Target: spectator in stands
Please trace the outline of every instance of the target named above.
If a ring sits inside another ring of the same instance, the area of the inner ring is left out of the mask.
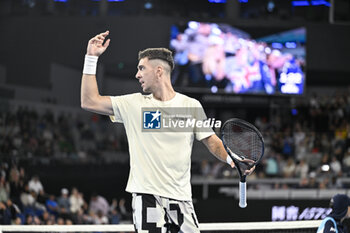
[[[65,225],[65,222],[63,218],[62,217],[58,217],[57,220],[57,225]]]
[[[5,177],[5,179],[7,175],[8,165],[6,162],[4,162],[0,164],[0,177]],[[0,148],[1,149],[1,146]],[[3,150],[0,150],[1,151]]]
[[[32,215],[28,215],[26,216],[26,220],[25,224],[28,225],[40,225],[41,223],[41,222],[38,216]]]
[[[28,178],[26,175],[25,170],[23,167],[20,167],[19,170],[19,178],[24,184],[25,182]]]
[[[26,185],[24,189],[24,192],[22,192],[20,198],[21,202],[23,205],[24,209],[26,209],[26,208],[34,211],[36,208],[43,209],[44,207],[38,203],[37,202],[37,194],[33,191],[29,191],[28,185]]]
[[[73,216],[73,220],[75,224],[83,224],[87,223],[85,221],[85,217],[84,213],[82,209],[78,210]]]
[[[91,196],[89,207],[89,211],[90,211],[95,214],[98,214],[99,210],[104,216],[108,216],[107,215],[109,211],[109,205],[107,201],[104,197],[101,196],[96,193],[93,193]]]
[[[302,159],[302,161],[301,159],[297,165],[296,164],[295,173],[296,177],[298,177],[303,178],[308,176],[309,168],[308,164],[306,163],[304,159]]]
[[[318,184],[317,179],[317,173],[313,171],[309,173],[309,181],[308,188],[314,189],[317,188]]]
[[[48,198],[49,200],[49,195],[46,194],[44,190],[41,190],[36,196],[37,203],[44,206],[46,205]]]
[[[41,219],[40,219],[43,224],[49,225],[50,223],[50,213],[48,211],[44,211],[41,216]]]
[[[82,210],[82,208],[84,204],[84,200],[81,193],[80,194],[77,188],[73,188],[71,194],[69,198],[70,205],[70,209],[71,213],[75,214]]]
[[[40,180],[38,175],[34,175],[31,180],[30,180],[28,184],[29,186],[29,190],[32,190],[37,194],[42,190],[44,189],[42,184]]]
[[[34,224],[34,220],[32,215],[28,215],[26,216],[26,220],[25,224],[28,225],[33,225]]]
[[[109,215],[109,223],[112,224],[119,224],[120,221],[122,217],[119,212],[118,209],[119,209],[118,202],[116,198],[113,198],[112,202],[110,206]]]
[[[326,152],[331,151],[332,148],[331,141],[327,134],[325,133],[323,133],[321,137],[321,139],[322,151]]]
[[[340,162],[338,161],[336,156],[332,156],[330,164],[330,168],[333,174],[337,176],[341,176],[342,174],[342,167]]]
[[[10,186],[10,194],[11,198],[15,204],[17,204],[20,208],[22,204],[20,201],[20,196],[21,194],[24,190],[24,177],[23,179],[19,170],[18,172],[14,173],[11,179],[9,184]],[[23,168],[22,169],[23,171]]]
[[[342,162],[343,166],[342,171],[343,169],[344,175],[345,173],[348,177],[350,173],[350,146],[347,150],[347,153],[346,153]]]
[[[289,157],[287,161],[287,163],[283,168],[283,177],[288,178],[294,177],[295,171],[296,166],[295,165],[293,158]]]
[[[22,220],[19,216],[17,217],[16,217],[14,221],[11,223],[14,225],[22,225],[23,224]]]
[[[73,221],[70,219],[66,219],[65,222],[66,225],[73,225]]]
[[[121,216],[117,210],[118,209],[112,209],[109,216],[109,223],[112,224],[119,224],[121,219]]]
[[[119,202],[118,209],[119,211],[118,212],[120,213],[123,220],[131,220],[131,214],[127,209],[125,204],[126,202],[124,198],[121,198]]]
[[[11,215],[10,211],[7,207],[7,206],[4,202],[0,202],[0,224],[3,225],[9,225],[11,222]]]
[[[93,216],[93,223],[96,224],[108,224],[109,222],[108,218],[107,216],[103,214],[101,210],[97,210],[99,211]]]
[[[306,144],[307,139],[305,131],[305,128],[304,130],[299,122],[298,122],[295,127],[294,136],[295,154],[296,159],[300,161],[301,160],[306,158],[307,152],[307,142]]]
[[[276,159],[275,156],[269,156],[265,161],[264,166],[265,164],[265,172],[268,177],[277,177],[279,172],[279,167]]]
[[[330,186],[330,181],[328,177],[326,177],[322,179],[318,184],[318,188],[319,190],[324,189],[328,189],[326,188]]]
[[[49,213],[57,217],[59,212],[59,207],[57,202],[56,201],[56,197],[53,195],[49,195],[49,199],[46,202],[46,207]]]
[[[19,170],[18,170],[16,165],[12,165],[9,173],[9,177],[8,180],[11,181],[12,181],[19,177]]]
[[[305,188],[316,189],[318,188],[318,184],[316,178],[316,172],[312,171],[313,172],[310,172],[308,177],[302,178],[299,184],[299,188]]]
[[[10,186],[8,182],[6,181],[5,176],[1,176],[0,179],[0,202],[5,202],[9,198],[10,190]]]
[[[21,214],[21,211],[19,207],[14,203],[13,203],[11,199],[8,199],[6,203],[8,208],[10,208],[12,214],[12,218],[13,220],[15,219],[17,215]]]
[[[308,188],[309,184],[309,179],[308,177],[305,177],[301,178],[299,182],[298,187],[299,188],[303,189]]]
[[[68,195],[69,194],[68,189],[64,188],[62,188],[61,191],[61,195],[58,199],[57,202],[59,210],[59,213],[61,217],[67,218],[69,216],[70,212],[70,203]]]
[[[284,157],[285,158],[289,158],[293,156],[294,154],[294,141],[290,131],[290,128],[287,128],[285,133],[284,136],[283,142],[282,153]]]
[[[118,209],[118,200],[115,198],[113,198],[111,203],[110,206],[110,211],[109,209],[110,212],[115,209]]]

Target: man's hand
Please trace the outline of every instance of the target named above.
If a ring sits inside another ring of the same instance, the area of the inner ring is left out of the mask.
[[[99,34],[89,40],[87,48],[87,55],[95,56],[99,56],[106,50],[109,45],[110,41],[110,39],[108,39],[104,44],[105,38],[109,35],[109,31],[107,30],[108,31]]]
[[[249,175],[254,171],[256,166],[254,164],[254,166],[249,169],[250,170],[245,170],[244,173],[244,175]],[[233,169],[235,167],[235,165],[231,158],[229,156],[227,157],[227,161]]]
[[[247,170],[245,170],[244,174],[246,175],[250,175],[255,169],[256,166],[253,166],[251,169]]]

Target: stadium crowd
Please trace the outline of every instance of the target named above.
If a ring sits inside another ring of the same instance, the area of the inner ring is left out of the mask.
[[[39,158],[72,161],[79,163],[86,162],[95,163],[104,151],[110,151],[114,153],[127,152],[127,144],[124,133],[116,134],[114,127],[107,127],[109,120],[93,115],[87,121],[67,115],[63,115],[56,117],[49,110],[42,114],[28,108],[19,108],[15,111],[0,112],[0,224],[107,224],[116,224],[122,221],[130,221],[131,215],[125,206],[125,199],[107,201],[104,197],[95,193],[88,199],[79,191],[79,187],[68,189],[62,186],[60,197],[45,192],[44,186],[41,182],[39,177],[33,174],[27,175],[25,169],[19,165],[21,160]],[[263,133],[266,145],[264,160],[257,168],[252,178],[299,178],[299,184],[292,187],[287,184],[279,184],[267,188],[346,188],[338,181],[340,177],[348,177],[350,173],[350,95],[338,93],[331,97],[327,96],[321,97],[314,95],[305,102],[296,103],[286,111],[264,117],[260,116],[256,118],[254,123]],[[209,178],[228,178],[236,175],[235,171],[219,161],[202,161],[193,163],[193,175]],[[263,188],[257,184],[256,189]]]
[[[15,112],[9,111],[5,113],[1,113],[0,122],[0,134],[3,138],[1,144],[0,149],[2,157],[6,157],[26,159],[35,158],[58,158],[62,160],[66,159],[69,161],[79,160],[79,162],[93,162],[95,158],[99,159],[99,151],[127,151],[127,143],[124,135],[120,136],[113,131],[113,127],[108,127],[109,120],[96,115],[91,115],[91,118],[86,120],[80,119],[76,116],[61,114],[56,117],[49,109],[45,113],[41,114],[34,110],[26,107],[19,107]]]
[[[70,191],[66,188],[62,188],[60,196],[56,196],[45,192],[44,186],[37,175],[34,175],[29,179],[23,167],[19,168],[15,165],[10,166],[6,163],[2,163],[0,170],[1,174],[0,187],[0,224],[15,224],[38,225],[42,224],[49,225],[56,224],[60,225],[81,224],[118,224],[122,221],[126,222],[130,222],[131,218],[131,214],[126,207],[124,198],[117,199],[113,198],[110,203],[102,196],[95,193],[91,194],[89,201],[83,196],[85,195],[74,186]]]

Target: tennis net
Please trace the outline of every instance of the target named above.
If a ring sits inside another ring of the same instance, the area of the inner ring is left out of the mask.
[[[321,221],[319,220],[313,220],[311,221],[300,221],[278,222],[263,222],[231,223],[204,223],[200,224],[200,228],[201,232],[212,233],[224,233],[222,232],[231,233],[242,233],[246,232],[251,233],[265,233],[269,232],[276,233],[308,233],[315,232]],[[11,232],[84,232],[135,232],[132,224],[121,224],[119,225],[4,225],[0,226],[0,233]]]

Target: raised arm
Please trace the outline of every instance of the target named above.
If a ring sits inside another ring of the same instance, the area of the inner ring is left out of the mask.
[[[88,41],[87,52],[85,59],[81,85],[81,107],[85,110],[105,115],[113,115],[113,109],[110,97],[108,96],[101,96],[99,93],[98,87],[96,79],[96,69],[98,57],[106,50],[110,43],[110,39],[105,41],[106,35],[107,37],[110,31],[106,31],[97,35]]]

